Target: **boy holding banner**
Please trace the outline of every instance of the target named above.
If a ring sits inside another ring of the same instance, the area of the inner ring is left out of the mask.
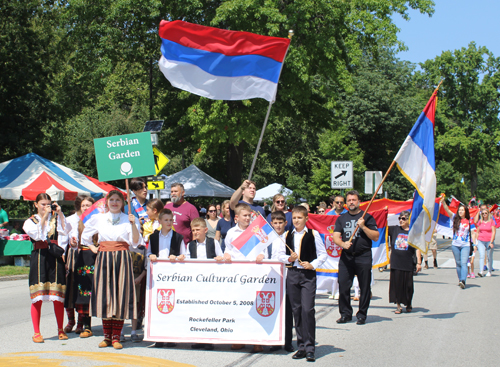
[[[161,225],[161,231],[156,230],[149,236],[149,245],[147,253],[147,256],[151,262],[155,262],[159,259],[168,259],[171,261],[183,261],[185,258],[186,249],[183,240],[183,236],[172,230],[173,220],[173,212],[169,209],[162,209],[158,217],[159,224]],[[161,348],[165,346],[170,347],[175,347],[177,343],[170,343],[156,342],[154,347]]]
[[[286,240],[286,254],[292,259],[294,253],[299,257],[288,266],[286,285],[287,293],[289,296],[294,319],[297,338],[298,351],[293,355],[292,359],[301,359],[305,358],[309,361],[315,361],[315,306],[316,284],[316,273],[315,269],[322,265],[326,260],[328,256],[323,242],[318,232],[314,230],[306,228],[306,223],[308,219],[308,212],[306,208],[302,206],[296,206],[292,211],[292,218],[295,229],[287,233]]]
[[[270,214],[271,224],[274,229],[280,237],[273,241],[272,246],[272,260],[279,261],[286,264],[294,262],[298,258],[296,253],[292,251],[291,255],[286,255],[286,245],[285,247],[286,234],[285,229],[288,225],[284,211],[275,211]],[[285,299],[285,340],[284,349],[288,352],[293,352],[292,340],[293,316],[289,295],[286,292]],[[283,346],[279,345],[277,346],[271,346],[270,351],[280,350]]]
[[[235,214],[235,221],[237,221],[237,225],[228,230],[225,241],[226,247],[224,254],[224,260],[230,263],[232,259],[240,260],[246,260],[247,256],[238,249],[233,243],[249,226],[251,221],[252,211],[249,205],[244,203],[240,203],[236,205],[234,210]],[[265,257],[265,252],[266,250],[259,253],[256,259],[256,262],[261,262]],[[254,345],[253,352],[255,353],[264,351],[262,345]],[[231,347],[232,350],[238,350],[243,348],[244,344],[233,344]]]

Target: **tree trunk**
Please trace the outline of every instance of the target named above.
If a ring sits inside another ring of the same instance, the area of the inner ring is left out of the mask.
[[[227,151],[227,160],[226,171],[227,177],[231,187],[235,188],[240,186],[242,182],[243,156],[245,145],[242,141],[239,145],[229,144]]]
[[[477,164],[475,163],[471,163],[469,167],[469,173],[471,181],[470,184],[471,193],[471,197],[473,197],[475,196],[475,192],[477,189],[478,183]]]

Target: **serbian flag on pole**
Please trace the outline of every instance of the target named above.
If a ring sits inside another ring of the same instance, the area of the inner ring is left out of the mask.
[[[260,215],[256,219],[252,221],[245,231],[232,242],[232,245],[238,249],[245,257],[254,259],[260,253],[266,249],[274,240],[278,238],[278,235],[266,220]]]
[[[103,198],[96,202],[80,216],[80,218],[84,224],[94,215],[100,213],[104,213],[107,211],[106,204],[106,200],[107,199]]]
[[[284,60],[290,43],[290,39],[257,35],[249,32],[233,31],[198,25],[177,20],[171,22],[161,21],[159,29],[159,35],[162,41],[161,50],[162,55],[159,61],[159,68],[173,86],[207,98],[218,100],[241,100],[255,98],[263,98],[271,102],[275,100],[278,83]]]
[[[408,243],[422,251],[426,251],[426,235],[430,230],[432,235],[432,222],[434,211],[436,192],[435,158],[434,151],[434,121],[437,97],[437,89],[432,95],[423,111],[416,122],[395,158],[399,170],[409,181],[414,186],[415,191],[410,222],[410,227],[408,237]]]

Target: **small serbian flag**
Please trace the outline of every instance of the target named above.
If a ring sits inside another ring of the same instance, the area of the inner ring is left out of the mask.
[[[207,98],[218,100],[241,100],[255,98],[262,98],[271,102],[275,100],[278,83],[285,57],[290,43],[291,39],[265,36],[239,31],[233,31],[198,25],[178,20],[169,22],[161,21],[159,29],[159,35],[162,41],[161,50],[162,55],[159,61],[159,68],[173,86]]]
[[[278,236],[278,235],[265,219],[260,214],[240,236],[235,239],[231,244],[235,247],[247,258],[254,258],[268,247]]]
[[[101,213],[105,213],[107,211],[106,204],[106,200],[107,199],[103,198],[96,202],[80,216],[80,218],[84,224],[95,214]]]

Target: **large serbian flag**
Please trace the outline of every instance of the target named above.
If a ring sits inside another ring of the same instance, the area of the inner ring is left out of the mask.
[[[317,230],[324,242],[328,257],[321,267],[316,269],[317,275],[317,288],[319,291],[332,290],[333,280],[338,277],[338,266],[342,248],[333,243],[333,235],[335,222],[339,216],[309,214],[309,218],[306,224],[307,227]],[[378,241],[372,241],[372,267],[377,268],[389,264],[388,253],[388,237],[387,224],[388,208],[380,210],[369,211],[376,221],[379,233],[379,237]]]
[[[236,247],[247,259],[254,259],[270,245],[271,245],[274,240],[278,238],[278,235],[266,220],[260,215],[256,219],[252,221],[245,231],[232,242],[232,245]]]
[[[435,202],[436,192],[435,154],[434,153],[434,128],[435,112],[437,100],[437,89],[432,95],[416,122],[399,151],[394,159],[400,172],[404,175],[413,186],[415,191],[410,220],[410,226],[408,236],[408,243],[424,252],[427,250],[427,243],[430,239],[433,230],[432,226]]]
[[[162,41],[161,50],[162,55],[159,61],[160,69],[173,86],[207,98],[218,100],[241,100],[255,98],[263,98],[271,102],[275,100],[278,83],[284,60],[290,43],[290,39],[257,35],[249,32],[233,31],[198,25],[177,20],[171,22],[161,21],[159,29],[159,35]]]

